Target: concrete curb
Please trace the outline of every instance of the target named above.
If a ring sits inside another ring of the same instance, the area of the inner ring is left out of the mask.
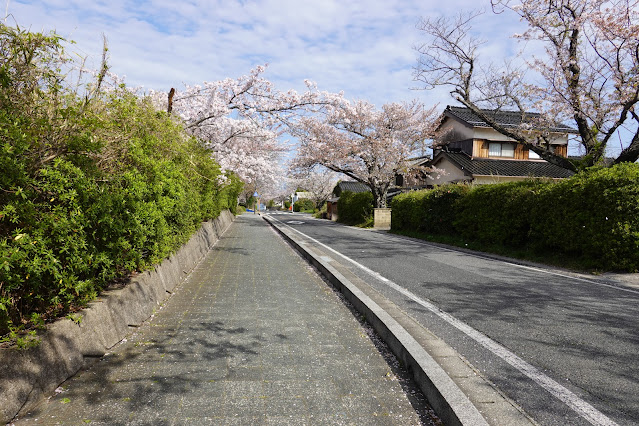
[[[214,220],[203,223],[201,228],[176,253],[154,268],[135,277],[122,289],[105,292],[80,313],[82,319],[77,323],[67,318],[56,321],[39,334],[40,344],[36,347],[24,350],[10,348],[0,349],[0,424],[8,423],[21,411],[30,409],[44,396],[50,394],[62,383],[77,372],[92,358],[100,357],[129,334],[134,327],[138,327],[153,314],[155,308],[170,296],[171,292],[195,267],[234,220],[233,214],[225,210]]]
[[[322,255],[318,253],[309,245],[297,239],[287,230],[280,227],[267,217],[262,217],[288,241],[314,266],[334,285],[343,293],[346,298],[367,320],[400,360],[404,363],[412,374],[418,385],[439,417],[448,425],[469,425],[478,426],[489,425],[480,412],[443,369],[431,356],[413,337],[410,333],[383,309],[335,268]]]

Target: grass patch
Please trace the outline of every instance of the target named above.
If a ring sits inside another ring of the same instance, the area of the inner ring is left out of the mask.
[[[365,217],[363,222],[352,225],[361,228],[373,228],[374,226],[374,217],[372,216],[367,216],[369,217]]]

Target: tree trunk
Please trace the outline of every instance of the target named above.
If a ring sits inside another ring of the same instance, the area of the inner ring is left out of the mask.
[[[386,203],[386,199],[388,190],[388,184],[381,187],[369,184],[369,186],[373,195],[373,204],[375,208],[383,208],[387,207]]]
[[[624,162],[636,162],[639,157],[639,130],[635,135],[630,145],[621,152],[619,156],[615,159],[614,163],[617,164]]]

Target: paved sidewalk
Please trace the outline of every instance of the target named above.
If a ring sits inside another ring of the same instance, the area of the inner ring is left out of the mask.
[[[238,218],[212,250],[154,318],[98,362],[65,383],[56,395],[41,404],[26,417],[17,420],[15,424],[279,424],[396,424],[407,425],[428,423],[427,406],[396,375],[361,325],[323,280],[257,215],[246,214]]]

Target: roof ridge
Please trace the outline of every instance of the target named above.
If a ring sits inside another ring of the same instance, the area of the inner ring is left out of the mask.
[[[476,157],[472,157],[465,153],[448,152],[442,151],[449,159],[460,166],[460,167],[473,175],[489,175],[512,176],[528,177],[532,176],[539,177],[564,178],[571,176],[573,172],[546,161],[534,161],[519,159],[495,159]]]
[[[539,119],[543,119],[543,115],[539,112],[517,111],[494,109],[480,109],[484,114],[493,116],[494,120],[507,127],[519,127],[522,123],[532,124],[534,128],[540,129],[543,128],[552,132],[569,133],[577,133],[577,131],[566,124],[560,123],[552,123],[546,126],[539,126],[540,123],[534,124]],[[473,125],[477,125],[491,127],[488,123],[480,117],[471,109],[467,107],[447,105],[444,113],[448,112],[449,114],[466,123]]]

